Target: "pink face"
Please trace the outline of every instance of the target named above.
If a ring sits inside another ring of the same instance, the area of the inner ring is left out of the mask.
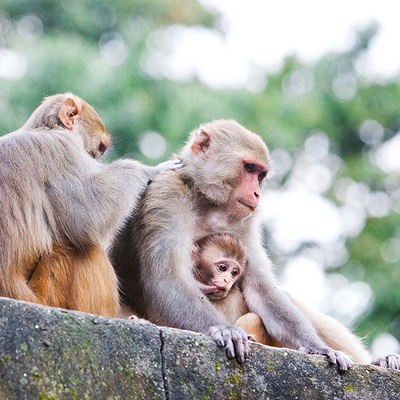
[[[199,283],[200,290],[208,296],[212,300],[218,300],[224,298],[229,292],[234,284],[241,275],[243,271],[243,269],[239,262],[234,258],[228,258],[223,256],[220,250],[213,246],[210,246],[203,249],[201,257],[203,261],[202,273],[203,279],[203,283]]]
[[[267,168],[261,164],[247,160],[243,160],[241,164],[239,173],[240,179],[238,184],[232,193],[227,205],[239,218],[243,218],[251,214],[258,206],[259,199],[261,194],[261,185],[267,174]]]
[[[228,294],[232,287],[239,277],[241,273],[241,268],[239,264],[235,260],[227,259],[222,259],[213,264],[212,267],[213,275],[209,281],[208,285],[215,286],[216,290],[208,294],[208,298],[217,300],[224,298]]]

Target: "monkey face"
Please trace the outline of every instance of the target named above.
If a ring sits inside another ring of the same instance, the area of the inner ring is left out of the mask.
[[[197,279],[202,283],[198,288],[212,300],[218,300],[227,296],[232,287],[244,271],[244,253],[240,251],[233,252],[240,244],[234,242],[228,235],[224,236],[207,237],[205,244],[200,244],[200,248],[195,271]]]
[[[228,208],[231,214],[240,219],[245,218],[252,214],[257,209],[259,200],[261,195],[261,186],[267,174],[267,168],[261,164],[254,161],[243,160],[243,161],[239,163],[238,179],[228,201]]]
[[[234,284],[240,276],[242,271],[239,263],[234,259],[225,258],[217,260],[208,266],[207,277],[207,285],[215,287],[215,289],[208,293],[208,297],[213,300],[218,300],[224,298],[229,292]]]

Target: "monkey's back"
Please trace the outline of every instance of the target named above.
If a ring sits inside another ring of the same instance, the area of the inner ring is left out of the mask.
[[[79,165],[79,158],[81,153],[76,151],[75,146],[81,147],[79,137],[73,138],[66,138],[64,132],[60,131],[42,132],[18,130],[0,138],[0,208],[2,212],[0,219],[0,235],[2,246],[2,250],[0,254],[0,268],[7,268],[8,264],[22,263],[26,254],[30,254],[29,264],[34,254],[38,255],[51,248],[52,241],[58,233],[57,219],[62,217],[62,207],[57,207],[61,212],[56,216],[53,211],[55,202],[61,205],[65,200],[68,187],[66,183],[70,179],[74,182],[80,179],[85,172],[75,168],[74,164]]]

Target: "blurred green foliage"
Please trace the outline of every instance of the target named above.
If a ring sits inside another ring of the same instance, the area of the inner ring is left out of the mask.
[[[194,79],[188,82],[175,82],[163,78],[155,79],[143,70],[142,63],[151,33],[160,28],[171,24],[200,25],[216,30],[215,16],[206,11],[194,0],[141,0],[123,1],[71,0],[67,2],[48,0],[2,0],[0,7],[0,58],[6,49],[23,57],[27,70],[19,80],[0,78],[0,135],[19,128],[45,96],[61,92],[70,91],[82,97],[96,108],[115,139],[115,147],[112,158],[128,154],[147,163],[156,163],[158,159],[148,159],[139,150],[139,138],[143,132],[151,130],[161,133],[167,140],[167,150],[162,160],[182,146],[188,132],[202,122],[218,118],[234,118],[250,129],[262,135],[271,149],[284,148],[293,156],[301,153],[305,141],[312,131],[323,131],[328,136],[333,150],[344,161],[343,166],[335,178],[347,177],[356,182],[363,182],[373,191],[394,191],[400,180],[399,174],[391,174],[391,190],[384,183],[388,176],[372,164],[368,155],[372,147],[360,140],[359,131],[364,120],[376,120],[384,129],[383,140],[387,140],[400,130],[400,85],[398,79],[378,83],[370,81],[358,73],[356,66],[377,30],[373,25],[358,34],[358,40],[350,50],[344,53],[329,53],[313,65],[304,65],[294,57],[285,59],[282,68],[275,74],[265,74],[268,84],[259,93],[242,90],[213,90]],[[384,218],[369,217],[361,234],[347,241],[348,257],[346,264],[335,268],[333,272],[344,273],[353,262],[362,263],[365,270],[364,278],[374,291],[374,301],[370,312],[358,321],[356,331],[370,342],[378,332],[387,331],[400,339],[400,270],[398,262],[389,262],[382,259],[381,250],[386,240],[400,236],[400,215],[392,209]],[[120,37],[125,45],[126,59],[117,65],[106,63],[101,53],[101,44],[114,37]],[[289,83],[298,71],[313,78],[312,88],[298,92]],[[332,185],[326,196],[340,207],[341,201],[336,198]],[[334,87],[339,82],[344,93],[341,97],[335,94]],[[277,260],[282,254],[271,248],[273,255]],[[348,88],[355,88],[353,93],[346,98]],[[282,186],[290,174],[290,170],[282,179]]]

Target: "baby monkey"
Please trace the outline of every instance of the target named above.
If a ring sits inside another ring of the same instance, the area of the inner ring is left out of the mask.
[[[197,280],[198,287],[208,298],[216,309],[224,315],[229,324],[240,326],[248,333],[250,337],[254,337],[258,343],[273,345],[273,340],[268,336],[260,317],[254,313],[250,313],[240,289],[240,283],[243,278],[246,266],[246,255],[245,250],[241,242],[231,235],[225,234],[216,234],[205,237],[197,242],[194,258],[194,274]]]
[[[243,244],[233,236],[226,234],[209,235],[197,242],[194,258],[195,268],[194,272],[199,288],[208,298],[219,312],[223,314],[229,324],[238,326],[245,330],[249,339],[265,345],[277,347],[286,347],[295,348],[270,335],[259,315],[249,310],[241,290],[241,284],[245,278],[246,268],[246,255]],[[334,319],[317,311],[312,309],[298,300],[288,297],[297,305],[305,317],[309,319],[320,339],[335,350],[343,351],[352,357],[353,361],[359,363],[370,363],[371,359],[361,340],[354,335],[345,327]],[[397,357],[393,356],[388,360],[397,363]],[[385,366],[379,360],[372,363],[380,366]],[[395,365],[390,368],[397,368]]]

